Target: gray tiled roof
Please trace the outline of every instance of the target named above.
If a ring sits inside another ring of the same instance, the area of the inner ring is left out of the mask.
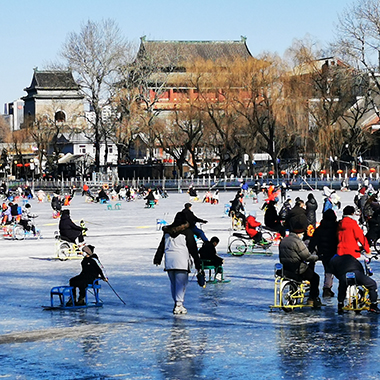
[[[75,90],[80,89],[74,79],[71,71],[54,70],[42,71],[35,70],[31,85],[28,89],[34,88],[41,89],[71,89]]]
[[[161,61],[164,66],[167,66],[166,62],[172,65],[177,65],[187,61],[197,59],[214,60],[225,58],[231,58],[239,57],[245,59],[251,58],[252,56],[248,49],[244,36],[240,41],[149,41],[142,37],[140,48],[138,54],[138,59],[144,56],[156,62]]]

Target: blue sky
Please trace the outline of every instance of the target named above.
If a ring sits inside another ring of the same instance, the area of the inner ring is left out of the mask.
[[[338,16],[353,2],[348,0],[202,0],[182,1],[164,0],[63,0],[23,0],[13,1],[0,0],[1,21],[0,26],[1,49],[0,62],[0,113],[3,113],[4,103],[13,101],[27,94],[22,90],[30,85],[34,66],[43,69],[50,61],[56,61],[63,43],[70,32],[79,32],[82,24],[88,20],[98,21],[104,18],[115,19],[126,39],[138,44],[141,36],[146,35],[148,39],[183,40],[239,40],[241,35],[246,36],[249,49],[254,56],[264,51],[276,52],[282,55],[286,48],[290,47],[294,38],[301,39],[308,34],[323,45],[334,39],[334,28],[338,21]]]

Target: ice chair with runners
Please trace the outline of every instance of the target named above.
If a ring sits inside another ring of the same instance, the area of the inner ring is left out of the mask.
[[[213,264],[212,260],[209,260],[201,259],[201,270],[205,273],[206,283],[214,284],[221,283],[228,283],[232,281],[224,278],[224,272],[223,265],[217,265]]]
[[[101,286],[99,283],[99,279],[96,279],[92,284],[88,284],[86,288],[85,302],[82,304],[73,303],[74,298],[73,295],[73,287],[69,286],[57,286],[52,288],[50,292],[50,306],[44,306],[44,309],[73,309],[93,307],[102,307],[104,303],[100,300],[99,293]],[[89,293],[93,296],[93,301],[90,300]]]

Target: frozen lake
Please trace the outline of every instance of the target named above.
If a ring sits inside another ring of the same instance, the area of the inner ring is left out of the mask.
[[[62,261],[45,260],[54,256],[55,246],[54,231],[58,229],[58,220],[53,219],[50,204],[31,201],[33,211],[40,215],[36,223],[42,232],[43,239],[19,241],[1,240],[0,337],[0,378],[21,379],[297,379],[380,379],[380,346],[377,316],[366,313],[337,315],[337,299],[325,300],[326,306],[320,310],[302,309],[289,314],[280,310],[270,311],[269,306],[273,303],[274,265],[278,260],[278,254],[275,247],[273,256],[251,256],[233,257],[226,254],[230,222],[224,214],[224,204],[233,199],[234,193],[220,192],[220,205],[193,203],[192,210],[196,215],[209,221],[203,228],[209,238],[215,235],[221,238],[217,250],[225,259],[225,276],[232,282],[199,288],[192,273],[184,302],[189,314],[173,317],[169,281],[162,267],[153,266],[153,257],[162,235],[156,228],[156,218],[164,218],[170,222],[188,200],[188,194],[169,193],[169,198],[160,200],[156,209],[145,209],[143,200],[122,204],[122,210],[107,210],[106,205],[88,203],[77,193],[70,207],[72,219],[78,223],[80,219],[85,219],[88,229],[87,243],[94,245],[112,286],[127,304],[123,305],[106,283],[102,283],[101,298],[104,302],[104,307],[70,311],[43,311],[41,306],[50,304],[50,288],[59,285],[67,285],[69,279],[80,272],[80,260]],[[248,212],[256,209],[259,222],[264,220],[260,205],[246,198]],[[339,193],[343,206],[353,203],[354,192]],[[379,282],[380,266],[376,261],[372,266],[375,280]],[[306,200],[308,192],[289,192],[293,201],[297,195]],[[322,192],[316,191],[315,196],[319,204],[319,220],[322,206]],[[316,270],[323,280],[323,265],[318,261]],[[337,281],[332,290],[337,291]]]

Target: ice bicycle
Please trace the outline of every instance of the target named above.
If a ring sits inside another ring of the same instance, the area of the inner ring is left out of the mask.
[[[265,230],[261,227],[259,230],[262,234],[262,238],[267,241],[267,243],[255,242],[248,234],[241,232],[234,232],[229,236],[228,241],[228,253],[234,256],[241,256],[245,254],[253,254],[271,256],[273,253],[271,247],[273,243],[274,235],[269,231]]]
[[[313,307],[313,305],[307,304],[308,294],[309,296],[310,285],[309,281],[297,281],[286,276],[284,273],[283,267],[281,263],[276,263],[274,269],[275,280],[274,287],[274,304],[270,305],[270,309],[279,308],[283,309],[286,312],[290,312],[297,308],[299,309],[305,307]]]
[[[22,225],[16,222],[11,223],[13,224],[5,225],[2,227],[3,231],[3,237],[6,239],[18,240],[33,239],[38,239],[42,238],[40,229],[36,227],[34,223],[33,223],[36,232],[34,236],[34,233],[32,231],[31,227],[29,225],[29,230],[25,229]]]
[[[54,231],[55,243],[55,258],[63,261],[75,259],[82,259],[84,256],[80,246],[72,241],[66,237],[60,235],[58,231]],[[83,231],[82,234],[83,236],[87,236],[86,235],[87,228],[86,228],[84,220],[80,220],[80,228],[81,226]]]
[[[353,311],[358,314],[362,311],[370,309],[371,302],[369,296],[369,291],[364,285],[360,285],[356,283],[356,278],[354,272],[347,272],[346,275],[347,287],[345,305],[342,310]],[[374,256],[364,258],[364,264],[365,274],[368,276],[372,276],[373,273],[370,267],[370,263],[372,259],[379,259],[378,255],[372,255]]]

